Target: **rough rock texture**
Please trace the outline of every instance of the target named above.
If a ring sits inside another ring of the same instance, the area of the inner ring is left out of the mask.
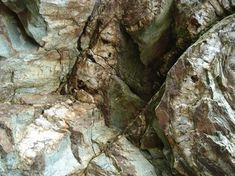
[[[73,38],[74,42],[70,38],[67,42],[68,36],[67,38],[68,33],[60,32],[66,28],[72,27],[59,19],[58,27],[55,22],[51,22],[55,27],[45,40],[49,40],[45,47],[39,47],[33,40],[33,38],[36,42],[42,32],[39,24],[28,24],[29,31],[23,26],[24,24],[19,21],[17,16],[4,5],[0,1],[1,24],[0,28],[2,32],[0,34],[0,44],[1,48],[0,55],[0,78],[1,82],[0,91],[3,96],[1,96],[0,101],[6,101],[14,99],[18,99],[23,95],[39,93],[49,93],[57,90],[60,84],[65,80],[66,76],[74,64],[78,52],[76,48],[76,42],[77,40],[75,36],[70,36]],[[5,2],[8,6],[22,15],[21,10],[21,6],[17,6],[16,2]],[[30,2],[24,4],[29,8],[32,6],[37,9],[39,9],[38,5],[42,6],[44,4],[32,4]],[[40,31],[34,31],[36,36],[30,34],[27,38],[26,32],[28,33],[31,29],[31,27]],[[37,23],[41,23],[41,20],[37,20],[38,15],[34,14],[35,18],[31,17],[29,18]],[[57,41],[55,41],[56,37],[51,35],[57,35],[60,34]],[[80,25],[80,30],[82,30],[84,26]],[[45,5],[44,8],[48,8],[50,6]],[[49,45],[56,45],[50,48]],[[58,42],[62,39],[64,42]],[[50,29],[48,24],[47,30]],[[26,20],[26,16],[22,19]],[[33,8],[31,11],[35,12]],[[72,34],[70,31],[69,35]]]
[[[228,16],[235,12],[235,0],[191,0],[77,0],[0,0],[0,175],[15,176],[31,175],[62,176],[68,175],[73,176],[132,176],[213,175],[234,175],[235,161],[234,113],[235,103],[234,89],[235,27],[235,16]]]
[[[235,165],[234,161],[235,157],[235,119],[234,102],[235,98],[234,86],[235,72],[234,68],[235,50],[235,16],[233,15],[223,20],[216,25],[205,34],[182,55],[177,62],[171,69],[167,75],[165,91],[163,96],[159,104],[156,109],[156,115],[160,126],[163,130],[170,144],[174,158],[174,168],[182,175],[235,175]]]
[[[81,33],[89,15],[90,15],[92,10],[95,3],[95,0],[84,1],[78,2],[74,0],[58,1],[60,0],[34,0],[30,1],[26,0],[2,0],[2,2],[14,12],[15,12],[24,27],[24,28],[28,35],[32,38],[41,46],[48,49],[71,48],[75,48],[77,41],[77,36]]]
[[[89,104],[76,101],[74,102],[68,98],[49,95],[51,96],[35,96],[25,99],[25,105],[19,105],[1,104],[1,123],[0,121],[1,129],[1,138],[0,142],[1,146],[1,175],[54,175],[83,174],[92,175],[95,171],[95,175],[104,173],[109,175],[109,172],[114,175],[119,174],[126,175],[134,173],[141,176],[148,175],[156,175],[153,166],[143,156],[138,149],[123,137],[118,137],[118,133],[111,129],[105,126],[104,119],[99,109],[93,104]],[[146,170],[141,170],[142,166]]]
[[[190,42],[195,41],[198,37],[198,36],[202,34],[206,31],[217,22],[235,11],[235,4],[234,0],[207,0],[203,1],[197,0],[176,0],[175,3],[174,15],[175,21],[175,28],[177,36],[177,43],[179,47],[184,48],[191,44],[190,43]]]
[[[140,54],[140,58],[144,65],[149,65],[155,59],[161,57],[166,50],[166,44],[169,40],[168,36],[162,36],[166,32],[169,27],[171,21],[170,16],[170,10],[173,0],[155,0],[151,1],[145,0],[138,1],[130,0],[126,2],[126,7],[124,13],[124,17],[123,22],[125,27],[128,32],[132,37],[139,47]]]

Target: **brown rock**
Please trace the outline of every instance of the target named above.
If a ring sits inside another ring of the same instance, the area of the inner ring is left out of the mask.
[[[174,167],[181,175],[233,175],[235,172],[234,162],[235,152],[235,142],[234,133],[235,125],[234,120],[235,116],[233,98],[234,100],[234,88],[233,84],[234,76],[234,71],[232,65],[234,58],[234,45],[235,37],[234,33],[235,25],[235,16],[231,15],[217,24],[205,34],[183,54],[169,72],[166,81],[166,90],[160,103],[156,108],[156,115],[160,125],[166,136],[172,149],[174,160]]]

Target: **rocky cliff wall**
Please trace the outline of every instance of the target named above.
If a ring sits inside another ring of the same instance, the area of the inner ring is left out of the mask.
[[[188,175],[207,176],[233,176],[235,172],[235,72],[235,15],[235,2],[231,0],[222,1],[218,0],[193,1],[181,0],[81,0],[0,0],[0,155],[0,175],[7,176],[41,175],[50,176],[117,176],[157,176]]]

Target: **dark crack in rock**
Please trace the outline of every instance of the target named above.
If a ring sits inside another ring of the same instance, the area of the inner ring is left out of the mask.
[[[0,0],[0,175],[7,176],[133,176],[152,176],[193,175],[197,176],[234,175],[235,147],[234,133],[235,129],[234,117],[235,99],[234,93],[235,81],[234,65],[235,49],[234,18],[235,4],[234,0],[109,0]]]

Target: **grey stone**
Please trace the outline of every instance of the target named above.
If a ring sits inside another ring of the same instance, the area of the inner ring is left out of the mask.
[[[108,100],[109,100],[108,104],[110,108],[109,113],[109,120],[108,118],[109,123],[112,127],[116,127],[120,129],[124,130],[131,121],[135,119],[138,114],[138,110],[139,110],[143,107],[144,107],[145,102],[138,97],[137,95],[133,94],[127,85],[121,80],[117,77],[113,77],[108,90]]]

